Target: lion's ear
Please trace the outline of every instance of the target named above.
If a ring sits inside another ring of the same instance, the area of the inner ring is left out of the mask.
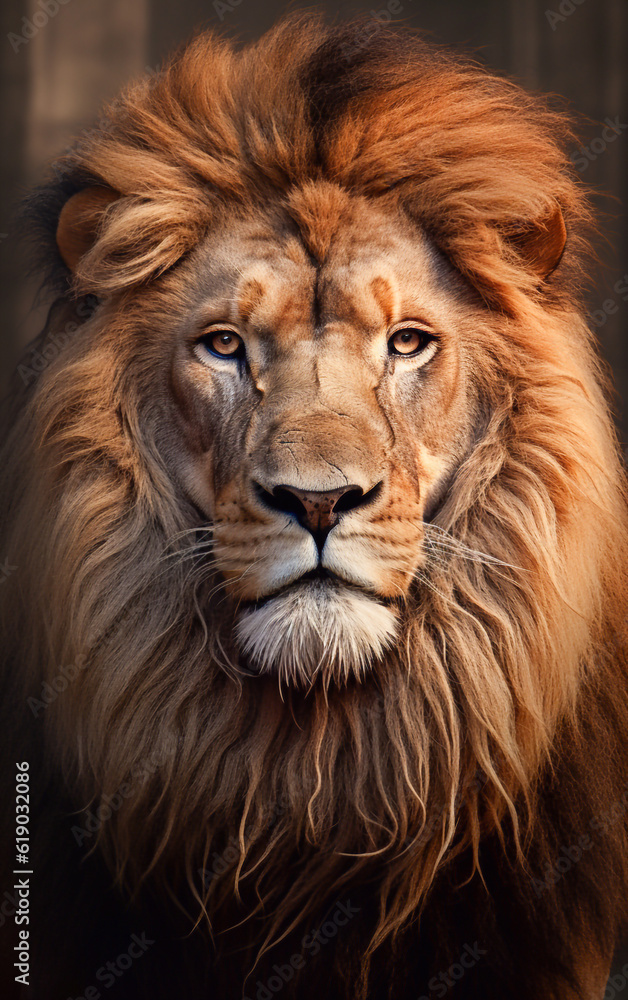
[[[96,240],[105,209],[120,197],[118,193],[109,188],[101,186],[92,186],[84,189],[71,196],[64,205],[59,217],[56,233],[57,246],[63,260],[71,271],[75,271],[81,258],[90,250]]]
[[[563,254],[567,236],[564,219],[560,207],[557,203],[555,208],[544,218],[515,232],[508,234],[507,239],[529,268],[535,272],[542,281],[554,271]]]

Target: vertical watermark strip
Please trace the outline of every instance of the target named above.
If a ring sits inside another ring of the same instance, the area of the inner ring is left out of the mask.
[[[16,763],[16,795],[15,799],[16,835],[16,868],[14,872],[16,879],[13,887],[16,902],[14,916],[14,921],[18,928],[18,942],[14,947],[15,982],[24,986],[29,986],[31,961],[30,954],[30,883],[33,872],[30,866],[30,770],[28,762]]]

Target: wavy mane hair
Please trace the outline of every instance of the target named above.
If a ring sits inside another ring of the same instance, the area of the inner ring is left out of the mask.
[[[369,900],[328,959],[330,983],[352,997],[368,993],[390,967],[391,996],[403,996],[405,970],[393,958],[418,930],[434,951],[420,969],[458,954],[467,911],[482,914],[497,990],[524,997],[532,950],[536,974],[551,983],[559,964],[576,987],[578,942],[596,939],[607,952],[617,938],[627,880],[624,819],[595,832],[593,846],[566,877],[545,882],[546,868],[624,793],[628,742],[626,686],[627,534],[625,480],[606,398],[606,378],[586,323],[581,289],[590,266],[591,214],[565,154],[572,140],[569,122],[544,101],[409,33],[366,21],[330,28],[317,18],[297,16],[240,51],[211,32],[199,35],[159,73],[127,89],[30,203],[41,260],[58,295],[38,348],[65,333],[69,342],[37,377],[18,387],[3,459],[4,548],[17,574],[1,591],[8,668],[4,686],[20,747],[41,757],[41,770],[74,808],[96,810],[130,780],[132,789],[91,840],[140,907],[145,893],[175,900],[195,920],[212,922],[219,953],[232,940],[274,960],[277,941],[308,929],[343,892]],[[157,406],[141,351],[142,331],[186,302],[181,263],[219,219],[322,179],[372,198],[395,198],[481,296],[486,312],[477,375],[483,412],[480,431],[428,533],[431,555],[403,608],[399,642],[361,683],[280,692],[273,677],[247,678],[240,668],[230,632],[232,623],[208,544],[199,547],[193,512],[170,475],[154,436]],[[60,213],[69,196],[93,184],[118,193],[94,222],[94,240],[70,276],[53,242]],[[541,284],[526,254],[526,233],[542,231],[558,204],[568,233],[565,252],[551,276]],[[79,664],[73,680],[36,721],[23,706],[57,678],[60,664]],[[517,946],[503,928],[514,913],[522,915]],[[230,859],[203,881],[215,855]]]

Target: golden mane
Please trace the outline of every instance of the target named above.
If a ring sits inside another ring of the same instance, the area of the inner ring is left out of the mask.
[[[32,201],[45,263],[62,292],[39,346],[70,330],[69,342],[36,378],[24,358],[19,404],[4,454],[5,550],[21,581],[1,594],[14,703],[32,699],[23,726],[25,749],[40,737],[76,808],[99,809],[136,773],[133,790],[86,841],[102,850],[118,879],[141,898],[146,886],[158,886],[195,916],[205,913],[218,931],[246,917],[254,954],[320,915],[347,887],[372,885],[375,908],[351,960],[362,978],[346,995],[367,995],[370,962],[379,947],[404,934],[450,871],[470,880],[494,864],[482,843],[501,840],[517,893],[539,914],[539,936],[560,935],[566,966],[580,932],[598,933],[606,948],[616,937],[626,858],[623,823],[607,832],[602,853],[586,858],[573,876],[534,896],[531,879],[623,789],[628,731],[626,702],[627,537],[625,478],[606,401],[606,382],[585,318],[581,289],[588,268],[590,208],[565,155],[572,134],[565,118],[517,86],[403,31],[329,26],[296,16],[240,52],[212,33],[201,34],[155,77],[137,82],[109,108],[104,122],[60,165],[60,176]],[[477,380],[483,405],[475,448],[458,470],[434,527],[493,560],[477,561],[458,553],[430,561],[406,605],[400,641],[364,684],[280,693],[274,680],[239,675],[217,573],[200,574],[185,561],[191,520],[155,441],[150,377],[133,334],[185,302],[178,265],[220,218],[322,181],[374,198],[394,198],[477,291],[486,310]],[[92,185],[116,192],[95,221],[96,238],[70,278],[52,242],[62,207],[73,194]],[[566,250],[550,278],[541,282],[525,251],[527,236],[542,232],[559,205],[567,232]],[[65,692],[39,713],[32,708],[64,664],[74,664],[85,659]],[[198,879],[234,838],[238,848],[222,872]]]

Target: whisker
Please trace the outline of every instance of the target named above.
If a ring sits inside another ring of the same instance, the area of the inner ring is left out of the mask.
[[[436,548],[452,554],[456,554],[471,561],[523,571],[523,567],[507,562],[489,554],[473,548],[456,538],[440,526],[428,522],[424,523],[425,541],[432,550]],[[436,536],[429,534],[436,531]]]

